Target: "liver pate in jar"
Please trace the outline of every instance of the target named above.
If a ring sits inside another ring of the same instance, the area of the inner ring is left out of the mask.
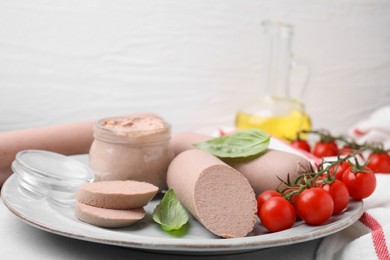
[[[125,117],[113,117],[100,120],[94,125],[94,140],[91,146],[89,154],[89,163],[91,168],[95,174],[95,181],[112,180],[133,180],[147,182],[155,185],[162,190],[167,188],[166,183],[166,174],[168,166],[172,159],[173,155],[169,144],[171,132],[170,124],[160,117],[153,114],[136,114]]]

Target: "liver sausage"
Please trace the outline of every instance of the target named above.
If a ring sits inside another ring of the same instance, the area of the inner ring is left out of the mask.
[[[247,160],[223,160],[228,164],[243,174],[248,180],[255,192],[257,197],[262,191],[269,189],[276,189],[280,183],[278,177],[286,181],[289,174],[292,181],[301,171],[308,171],[310,168],[310,162],[303,157],[287,152],[276,150],[268,149],[267,152],[258,157],[246,159]],[[171,145],[176,154],[177,154],[186,150],[193,149],[193,144],[213,138],[213,137],[201,134],[186,132],[180,132],[182,133],[177,133],[172,136]]]
[[[134,209],[128,210],[122,210],[108,209],[96,207],[91,206],[83,203],[77,202],[76,205],[75,214],[77,218],[84,222],[101,227],[114,228],[124,227],[132,224],[140,220],[145,216],[145,212],[143,208]]]
[[[97,207],[109,209],[125,209],[140,208],[144,206],[155,196],[158,191],[158,187],[148,183],[128,180],[126,181],[103,181],[83,184],[76,193],[76,200],[85,204]]]
[[[172,188],[180,201],[192,214],[192,215],[210,231],[216,235],[224,238],[243,237],[253,230],[256,220],[257,205],[255,194],[246,178],[240,173],[214,156],[198,149],[193,149],[181,153],[173,159],[168,169],[167,177],[168,187]]]
[[[286,182],[288,174],[290,176],[290,180],[294,180],[298,175],[304,171],[310,171],[310,162],[303,157],[290,153],[277,150],[268,149],[265,153],[258,157],[243,161],[231,160],[225,162],[243,174],[248,180],[255,192],[257,197],[263,191],[271,189],[276,189],[281,182],[278,177]]]
[[[175,156],[182,152],[186,150],[192,149],[196,148],[193,145],[193,144],[211,139],[212,137],[207,135],[189,132],[179,132],[177,133],[173,133],[171,137],[171,143],[170,141],[171,148]]]

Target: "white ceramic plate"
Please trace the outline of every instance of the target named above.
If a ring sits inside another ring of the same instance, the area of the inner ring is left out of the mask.
[[[101,228],[81,222],[74,215],[74,205],[60,206],[47,199],[38,198],[20,187],[18,179],[14,173],[2,187],[1,194],[5,204],[15,215],[27,223],[33,226],[49,232],[77,239],[112,245],[155,251],[188,254],[226,254],[253,250],[297,243],[311,240],[332,234],[349,226],[359,219],[363,212],[363,202],[351,201],[347,210],[342,214],[333,217],[322,226],[309,226],[298,221],[293,228],[281,232],[269,233],[258,222],[253,232],[244,238],[222,239],[215,236],[208,231],[197,221],[191,218],[188,225],[184,228],[186,232],[166,233],[152,220],[151,215],[159,199],[154,200],[146,206],[147,215],[143,221],[127,228],[115,229]]]

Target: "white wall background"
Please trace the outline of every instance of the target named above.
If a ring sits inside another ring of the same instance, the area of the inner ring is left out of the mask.
[[[312,76],[307,90],[302,98],[313,120],[314,128],[326,127],[337,133],[344,132],[353,124],[377,108],[390,103],[390,0],[272,0],[207,0],[149,0],[0,0],[0,131],[143,111],[157,112],[170,121],[176,131],[232,124],[237,108],[262,92],[261,79],[263,70],[261,61],[262,49],[261,20],[274,19],[292,23],[295,27],[293,50],[296,55],[311,65]],[[300,87],[295,82],[292,86],[294,93]]]

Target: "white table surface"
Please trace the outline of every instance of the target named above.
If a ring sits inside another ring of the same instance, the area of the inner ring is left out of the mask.
[[[115,246],[101,244],[74,239],[54,234],[38,229],[27,224],[13,214],[8,209],[1,199],[0,206],[0,259],[39,259],[43,260],[48,259],[120,259],[168,259],[172,260],[185,258],[181,255],[162,254],[137,250]],[[269,259],[275,260],[280,259],[314,259],[316,250],[321,239],[311,241],[297,244],[266,249],[244,253],[230,255],[192,256],[185,256],[186,259]]]

